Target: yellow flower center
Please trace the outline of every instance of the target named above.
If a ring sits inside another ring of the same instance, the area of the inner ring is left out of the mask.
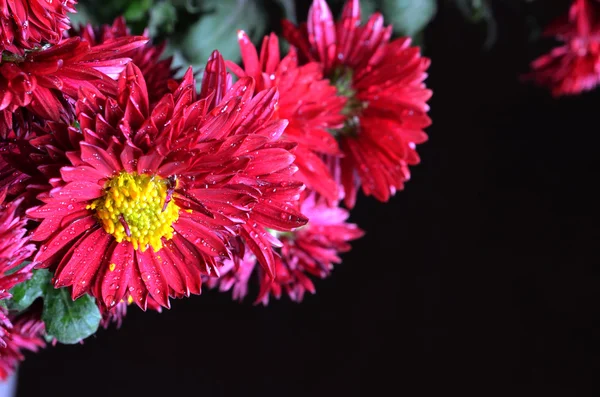
[[[145,251],[150,245],[156,253],[162,248],[162,238],[170,239],[174,236],[172,224],[179,218],[179,208],[171,198],[173,187],[169,180],[155,175],[151,175],[123,172],[108,181],[105,185],[105,195],[93,201],[87,208],[95,211],[106,232],[113,235],[118,242],[127,241],[132,242],[134,249]]]

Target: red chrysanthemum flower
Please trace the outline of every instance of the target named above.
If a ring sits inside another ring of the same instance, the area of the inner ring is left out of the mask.
[[[27,265],[23,267],[19,268],[21,264],[33,254],[35,247],[33,244],[28,244],[29,240],[25,235],[27,231],[25,227],[26,221],[18,216],[18,210],[21,199],[11,202],[6,202],[6,191],[0,192],[0,301],[11,297],[10,290],[16,285],[27,280],[32,276],[31,265]],[[11,324],[4,310],[0,305],[0,347],[6,347],[5,339],[6,331],[11,329]]]
[[[532,80],[538,84],[550,88],[554,96],[569,95],[577,94],[595,88],[600,82],[600,12],[599,5],[588,0],[576,0],[571,7],[568,17],[562,18],[549,27],[544,33],[545,36],[555,37],[564,43],[547,54],[542,56],[531,63],[532,73],[525,77]]]
[[[79,88],[98,91],[98,93],[116,94],[116,83],[113,79],[119,74],[130,59],[121,57],[122,53],[129,51],[145,44],[148,39],[141,37],[126,37],[107,41],[94,47],[77,37],[66,40],[50,48],[28,52],[24,56],[4,53],[0,65],[0,113],[13,112],[23,106],[43,119],[52,120],[68,119],[70,114],[67,98],[76,99]]]
[[[237,77],[250,76],[256,80],[258,91],[277,86],[280,96],[278,112],[279,117],[288,120],[289,124],[283,136],[299,144],[294,153],[296,157],[295,164],[299,169],[296,177],[332,202],[338,200],[340,196],[338,185],[331,175],[329,169],[321,158],[322,155],[340,156],[341,152],[335,139],[328,131],[342,128],[345,118],[341,113],[346,103],[346,98],[337,95],[337,90],[324,78],[321,65],[315,62],[298,67],[297,52],[293,47],[282,60],[280,56],[278,38],[274,33],[264,38],[259,56],[256,49],[246,34],[241,30],[238,35],[244,69],[232,62],[228,62],[228,66]]]
[[[173,78],[178,69],[172,69],[172,57],[161,59],[166,46],[166,42],[155,45],[149,42],[145,46],[137,48],[129,52],[125,55],[131,58],[132,62],[142,71],[148,88],[149,100],[152,105],[169,92],[169,83]],[[89,23],[73,33],[94,45],[102,44],[108,40],[126,37],[132,38],[131,32],[127,27],[125,17],[119,17],[114,20],[113,25],[103,25],[99,27],[94,27]],[[149,37],[148,32],[146,30],[142,36]]]
[[[272,120],[278,97],[274,89],[254,96],[253,79],[241,79],[227,92],[224,83],[224,61],[216,51],[205,69],[200,99],[196,98],[192,71],[188,71],[182,83],[173,94],[167,94],[153,108],[149,105],[147,88],[142,73],[131,63],[120,76],[117,99],[83,89],[76,106],[78,120],[83,134],[79,151],[66,153],[71,165],[60,168],[61,177],[50,181],[54,188],[37,196],[43,204],[28,211],[29,216],[42,221],[31,238],[42,243],[35,260],[43,267],[55,267],[54,284],[57,288],[71,286],[74,299],[88,292],[109,309],[121,301],[132,300],[145,310],[149,297],[162,306],[169,307],[169,298],[200,294],[201,274],[217,275],[222,261],[230,256],[229,242],[235,235],[235,229],[248,220],[248,214],[264,197],[274,181],[292,181],[289,169],[294,157],[279,139],[286,125],[286,121]],[[272,224],[289,215],[280,211],[262,213],[266,224]],[[252,183],[241,184],[246,178]]]
[[[15,370],[18,364],[24,360],[23,351],[26,350],[35,352],[46,346],[42,337],[45,329],[44,324],[40,317],[40,311],[29,311],[11,320],[14,324],[9,337],[5,346],[0,347],[0,381],[6,380]]]
[[[75,0],[50,1],[46,0],[0,0],[0,53],[6,51],[21,55],[26,51],[45,44],[57,44],[62,38],[63,32],[69,28],[70,22],[67,13],[74,13]]]
[[[344,126],[334,131],[344,156],[339,162],[341,182],[345,190],[345,201],[348,207],[354,207],[357,190],[361,185],[364,194],[371,195],[381,201],[386,201],[399,190],[410,177],[409,166],[420,162],[414,146],[428,139],[423,129],[429,125],[427,101],[432,95],[423,83],[430,60],[421,56],[419,48],[410,47],[410,39],[406,38],[390,41],[392,29],[383,25],[383,17],[376,12],[365,25],[360,25],[360,8],[358,0],[349,0],[346,4],[341,18],[336,24],[325,0],[314,0],[309,12],[307,25],[296,27],[288,21],[284,21],[284,35],[292,45],[297,47],[304,60],[321,62],[325,75],[337,87],[339,95],[348,98],[343,114],[347,117]]]
[[[301,212],[310,219],[305,226],[290,232],[269,231],[279,239],[276,250],[275,263],[276,276],[273,281],[259,268],[255,271],[260,283],[260,291],[257,300],[266,305],[271,295],[279,299],[284,291],[294,301],[301,302],[306,291],[314,293],[315,288],[310,276],[325,278],[330,274],[335,264],[341,263],[340,253],[348,252],[351,248],[349,242],[363,236],[364,232],[355,225],[346,222],[350,212],[342,208],[329,206],[324,200],[316,200],[316,194],[312,193],[305,196],[300,207]],[[240,300],[247,294],[249,277],[255,270],[255,257],[246,251],[239,262],[230,261],[220,270],[223,274],[219,279],[211,281],[209,285],[214,288],[218,287],[222,291],[233,289],[233,298]]]

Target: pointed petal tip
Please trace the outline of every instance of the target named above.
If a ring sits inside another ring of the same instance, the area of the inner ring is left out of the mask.
[[[222,59],[223,57],[219,50],[215,49],[216,50],[213,50],[209,58],[209,61],[220,58]]]

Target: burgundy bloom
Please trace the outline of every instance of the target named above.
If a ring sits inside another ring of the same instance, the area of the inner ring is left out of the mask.
[[[45,343],[42,337],[45,329],[44,324],[40,317],[40,311],[29,311],[20,315],[16,318],[12,319],[13,327],[6,341],[6,345],[0,347],[0,381],[6,380],[15,370],[18,364],[24,360],[23,350],[36,352],[41,348],[45,347]]]
[[[526,78],[531,79],[539,85],[550,88],[554,96],[579,94],[594,88],[600,83],[600,9],[598,4],[587,0],[576,0],[571,7],[569,15],[558,20],[544,32],[545,36],[555,37],[564,44],[555,48],[549,53],[540,57],[531,63],[532,72]]]
[[[14,286],[31,278],[32,274],[31,270],[32,266],[28,265],[18,268],[21,264],[33,254],[35,247],[33,244],[28,244],[29,240],[25,235],[27,231],[25,227],[26,221],[18,216],[19,205],[22,199],[11,202],[6,202],[6,190],[0,193],[0,300],[4,300],[11,297],[10,291]],[[8,318],[4,309],[0,306],[0,347],[6,347],[5,341],[6,331],[11,329],[12,326]]]
[[[335,264],[341,263],[340,253],[348,252],[351,248],[349,242],[363,236],[364,232],[355,225],[346,222],[350,212],[342,208],[329,206],[325,199],[317,200],[315,192],[305,196],[300,207],[301,212],[309,218],[309,222],[305,226],[290,232],[279,232],[272,230],[268,231],[279,239],[276,250],[275,261],[276,278],[272,281],[261,268],[255,268],[255,259],[248,251],[238,263],[228,261],[221,270],[223,275],[217,280],[212,280],[209,285],[222,291],[233,289],[233,299],[242,300],[247,293],[250,276],[253,272],[259,280],[260,290],[257,302],[268,304],[270,295],[278,299],[285,293],[294,301],[301,302],[306,291],[314,294],[315,288],[310,276],[324,278],[329,276]]]
[[[172,57],[160,59],[166,47],[166,41],[154,46],[150,41],[145,46],[136,48],[125,54],[141,71],[147,84],[150,103],[154,104],[170,91],[169,84],[177,70],[171,68],[172,62]],[[130,31],[127,27],[125,17],[119,17],[114,20],[113,25],[102,25],[99,27],[94,27],[89,24],[83,26],[73,34],[81,37],[93,45],[100,45],[108,40],[127,37],[133,38]],[[148,34],[145,30],[143,36],[149,38]]]
[[[248,221],[248,215],[267,194],[265,190],[274,184],[292,180],[289,170],[294,158],[288,147],[278,142],[287,122],[273,119],[278,97],[274,89],[254,96],[253,80],[248,78],[241,79],[227,91],[222,57],[215,52],[206,67],[199,100],[196,95],[191,69],[173,94],[167,94],[154,106],[150,106],[146,84],[141,72],[134,64],[128,64],[118,81],[118,93],[114,99],[83,88],[76,105],[77,119],[83,135],[78,150],[66,153],[71,165],[60,168],[60,177],[49,181],[53,188],[37,196],[43,204],[28,211],[30,217],[41,220],[31,239],[42,243],[35,260],[43,267],[53,268],[55,288],[71,286],[73,299],[90,292],[107,309],[122,301],[132,300],[144,310],[153,299],[161,306],[169,307],[169,297],[182,297],[200,293],[201,275],[216,275],[223,260],[231,257],[229,241],[235,237],[235,230]],[[262,211],[266,224],[277,224],[287,213]],[[275,208],[283,206],[274,201]]]
[[[0,53],[5,51],[22,55],[26,51],[47,44],[57,44],[61,39],[64,31],[69,29],[70,23],[67,13],[74,13],[75,0],[50,1],[46,0],[0,0]]]
[[[116,78],[130,59],[121,57],[122,53],[129,51],[145,44],[148,39],[141,37],[126,37],[107,41],[102,44],[93,46],[77,37],[65,40],[59,44],[46,49],[27,52],[24,56],[4,53],[0,65],[0,113],[13,112],[23,106],[43,119],[52,120],[69,119],[68,99],[76,99],[78,90],[82,88],[108,94],[116,94],[116,82],[112,79]]]
[[[282,60],[280,55],[278,38],[274,33],[264,38],[259,56],[256,49],[245,32],[239,31],[238,37],[244,68],[242,69],[234,63],[228,61],[228,66],[238,77],[249,76],[255,78],[258,91],[277,87],[280,94],[278,113],[279,117],[288,120],[289,124],[284,133],[284,137],[299,144],[294,153],[296,157],[295,164],[299,169],[296,177],[332,202],[338,200],[340,196],[338,185],[331,175],[329,169],[322,159],[322,155],[340,156],[341,152],[335,139],[328,131],[341,128],[345,118],[341,113],[346,103],[346,98],[337,95],[337,90],[324,78],[321,65],[315,61],[299,67],[296,49],[292,48]]]
[[[420,163],[415,146],[428,138],[422,130],[430,124],[427,101],[431,96],[431,91],[426,88],[424,82],[430,60],[421,56],[419,48],[410,46],[410,37],[390,41],[392,29],[383,25],[383,18],[379,13],[373,14],[365,25],[360,25],[360,8],[358,0],[348,0],[340,20],[335,22],[325,0],[314,0],[309,12],[307,24],[298,27],[284,20],[284,35],[299,51],[305,62],[321,62],[325,75],[338,90],[338,94],[347,98],[346,105],[342,112],[346,117],[344,126],[333,131],[345,156],[335,163],[334,174],[338,174],[345,191],[345,202],[348,207],[354,207],[357,191],[360,186],[366,195],[372,195],[380,201],[386,201],[398,191],[410,177],[409,166]]]

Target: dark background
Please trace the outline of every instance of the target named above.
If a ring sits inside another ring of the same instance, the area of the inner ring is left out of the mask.
[[[484,396],[591,396],[593,290],[598,284],[591,271],[598,259],[597,162],[600,141],[597,124],[600,91],[571,98],[552,99],[547,92],[518,81],[529,61],[553,43],[530,42],[531,25],[522,9],[494,2],[499,38],[491,50],[482,49],[486,31],[480,26],[469,25],[453,7],[442,6],[426,33],[426,52],[433,60],[428,83],[432,89],[430,141],[421,147],[422,164],[414,169],[413,180],[387,206],[362,197],[351,219],[368,232],[328,280],[317,282],[317,293],[298,305],[285,300],[266,307],[231,302],[229,295],[206,291],[203,296],[174,302],[173,309],[161,314],[131,310],[120,330],[101,331],[82,346],[58,346],[28,357],[19,371],[19,396],[180,396],[331,396],[388,395],[433,396],[441,393]],[[544,19],[563,13],[568,2],[540,1],[546,5],[530,8]]]

